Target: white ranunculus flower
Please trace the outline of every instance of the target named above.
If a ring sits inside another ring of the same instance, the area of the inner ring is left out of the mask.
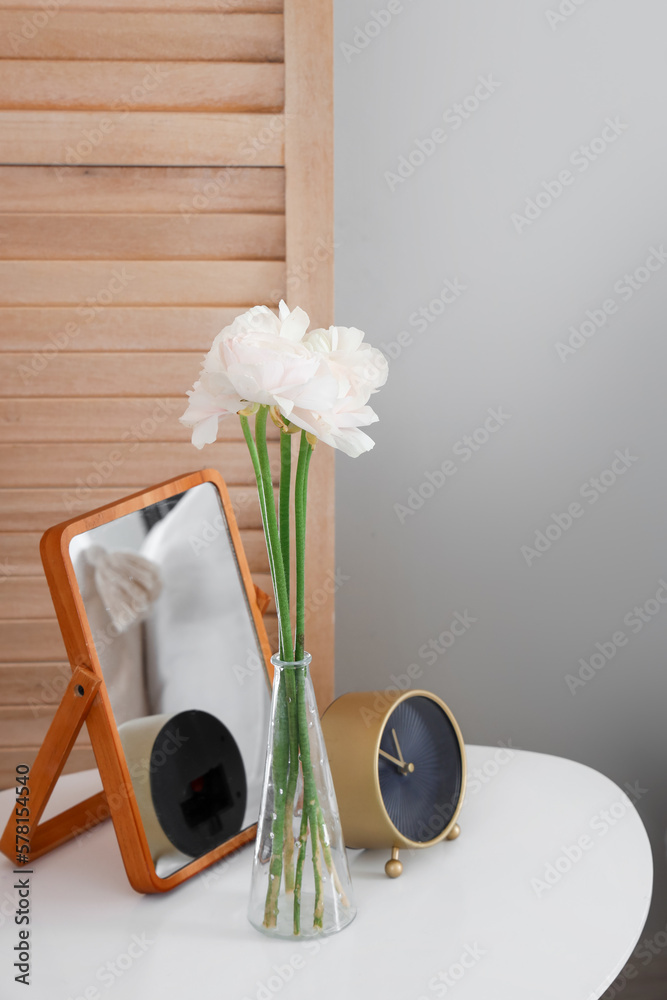
[[[320,355],[302,342],[310,319],[300,308],[290,311],[282,301],[278,317],[265,306],[254,307],[238,317],[217,335],[205,359],[200,377],[190,394],[190,405],[180,421],[193,429],[193,443],[200,448],[216,439],[218,420],[223,416],[237,412],[251,403],[275,406],[288,420],[295,406],[319,412],[331,408],[339,396],[339,387],[335,376],[322,361]]]
[[[317,329],[306,335],[305,343],[317,352],[323,355],[339,384],[339,398],[352,394],[366,402],[370,396],[385,384],[388,374],[388,362],[380,351],[363,342],[364,333],[356,328],[337,327],[333,326],[327,330]]]
[[[364,342],[364,333],[356,328],[334,327],[307,332],[309,317],[299,307],[291,311],[281,301],[278,316],[264,306],[256,306],[242,314],[216,336],[203,364],[199,379],[189,393],[189,406],[180,421],[192,429],[192,442],[198,448],[215,441],[220,418],[244,409],[253,403],[275,407],[288,420],[330,445],[354,457],[373,448],[373,440],[360,429],[378,420],[367,400],[387,381],[388,365],[382,353]]]
[[[337,383],[336,400],[329,409],[309,409],[297,404],[290,417],[292,421],[331,446],[341,450],[353,458],[374,447],[374,441],[360,429],[377,421],[378,417],[367,403],[372,393],[376,392],[387,381],[388,363],[380,351],[363,342],[364,333],[356,328],[331,327],[327,330],[315,330],[306,336],[304,342],[319,356]]]

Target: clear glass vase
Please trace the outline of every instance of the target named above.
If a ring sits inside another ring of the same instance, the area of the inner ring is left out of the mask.
[[[269,935],[284,938],[321,936],[339,931],[353,920],[356,911],[335,794],[309,669],[311,657],[307,652],[301,661],[283,662],[276,654],[272,658],[274,673],[271,719],[262,796],[253,866],[248,918],[254,927]]]

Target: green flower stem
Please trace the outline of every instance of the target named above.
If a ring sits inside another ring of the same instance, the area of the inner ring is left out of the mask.
[[[342,885],[333,860],[328,839],[321,806],[318,803],[317,812],[317,824],[319,836],[321,843],[326,866],[332,878],[334,886],[340,897],[342,905],[346,907],[350,905]]]
[[[292,436],[288,433],[281,431],[280,438],[281,465],[279,495],[279,525],[280,545],[284,571],[288,602],[290,594],[290,503]]]
[[[272,480],[266,442],[266,417],[269,409],[261,407],[256,416],[255,429],[258,446],[252,436],[246,416],[240,416],[242,429],[250,454],[257,482],[260,506],[268,552],[273,586],[279,613],[280,639],[280,656],[285,660],[285,649],[291,654],[291,634],[288,598],[286,614],[282,617],[280,613],[286,603],[279,600],[284,591],[284,576],[281,550],[278,536]],[[286,802],[285,789],[289,764],[290,737],[295,725],[290,726],[286,677],[279,677],[277,699],[277,721],[273,760],[274,806],[275,817],[272,824],[272,849],[270,861],[269,883],[266,896],[264,923],[267,928],[274,927],[277,921],[279,892],[283,869],[283,851],[286,820]],[[288,826],[291,832],[291,818]]]
[[[300,934],[303,872],[309,836],[311,841],[315,891],[313,927],[323,927],[324,903],[322,857],[342,898],[346,903],[333,862],[313,771],[306,704],[306,668],[285,667],[278,678],[273,751],[274,817],[272,825],[272,845],[264,921],[266,928],[276,927],[281,883],[284,875],[286,892],[294,891],[294,934]],[[291,437],[281,433],[280,513],[277,517],[266,437],[267,406],[260,406],[255,418],[254,441],[245,416],[241,421],[256,477],[278,614],[280,638],[280,657],[285,663],[303,659],[305,619],[305,550],[307,481],[312,448],[304,431],[301,436],[295,488],[296,580],[296,633],[293,647],[290,614],[290,530],[289,517],[291,462]],[[300,764],[303,778],[303,805],[296,870],[294,864],[294,805]]]
[[[313,861],[315,879],[316,893],[314,907],[313,926],[319,928],[323,928],[324,898],[322,887],[322,870],[318,839],[316,833],[312,839]],[[311,815],[316,811],[313,808]]]
[[[284,823],[284,860],[285,888],[288,893],[294,890],[294,832],[293,825],[294,803],[298,780],[299,770],[299,739],[297,713],[297,698],[294,672],[293,668],[285,668],[285,675],[287,690],[287,695],[289,738],[288,770]]]
[[[250,455],[255,475],[257,485],[261,516],[269,558],[269,563],[274,593],[276,593],[276,585],[274,561],[272,557],[269,534],[267,528],[267,520],[266,503],[261,470],[256,445],[246,416],[239,415],[240,422],[244,436]]]
[[[257,452],[261,473],[261,486],[264,495],[266,516],[265,526],[270,560],[275,571],[275,591],[281,643],[280,657],[284,661],[290,661],[293,656],[289,602],[279,536],[278,525],[266,437],[267,406],[260,406],[255,419],[255,436]]]
[[[297,678],[299,743],[304,785],[304,795],[303,810],[308,813],[312,847],[315,890],[315,901],[314,926],[322,927],[323,896],[322,889],[322,877],[317,826],[317,810],[319,806],[310,751],[309,731],[305,696],[306,690],[306,668],[296,668],[298,672]]]
[[[284,678],[280,677],[278,683],[278,691],[276,711],[277,715],[275,729],[277,738],[274,744],[273,764],[274,784],[274,809],[276,817],[272,826],[273,838],[269,872],[269,882],[265,904],[264,925],[268,928],[276,926],[278,911],[278,901],[283,865],[283,834],[285,814],[285,796],[284,787],[288,764],[288,744],[286,731],[289,726]]]
[[[303,659],[305,626],[305,559],[307,486],[309,465],[313,449],[307,438],[306,432],[302,430],[297,467],[295,490],[295,524],[296,546],[296,631],[294,656],[297,661]]]
[[[311,838],[315,887],[315,901],[313,926],[322,927],[324,902],[322,887],[322,869],[318,838],[319,829],[318,818],[321,814],[310,754],[309,734],[305,704],[306,682],[306,670],[299,670],[297,676],[297,700],[299,716],[299,738],[304,786],[304,814],[308,813]],[[313,449],[307,438],[306,432],[302,431],[297,466],[295,489],[296,590],[296,631],[294,656],[296,661],[303,659],[304,651],[305,616],[305,566],[306,510],[308,471]]]
[[[289,759],[284,824],[284,866],[285,888],[288,893],[294,890],[294,840],[293,817],[294,800],[298,781],[298,734],[296,712],[296,695],[295,680],[292,670],[286,670],[285,675],[287,686],[287,701],[289,721]],[[290,590],[290,507],[292,434],[282,431],[280,436],[281,462],[279,500],[279,525],[280,545],[286,584],[288,603]]]
[[[294,890],[294,935],[300,935],[300,923],[301,891],[304,866],[307,848],[308,830],[308,811],[304,808],[302,816],[299,838],[299,849],[296,866],[296,870]]]

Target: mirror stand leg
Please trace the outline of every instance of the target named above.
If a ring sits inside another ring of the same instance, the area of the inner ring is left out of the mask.
[[[30,771],[29,779],[30,813],[28,820],[28,851],[24,858],[17,858],[15,819],[14,812],[10,817],[0,842],[0,851],[13,861],[24,863],[77,835],[82,830],[75,821],[83,819],[82,806],[98,808],[107,802],[102,793],[40,825],[40,819],[96,695],[101,681],[87,666],[76,666]],[[70,820],[69,830],[63,820]],[[107,817],[100,813],[100,820]]]

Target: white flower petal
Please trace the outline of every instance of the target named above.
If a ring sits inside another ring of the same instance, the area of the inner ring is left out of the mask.
[[[364,333],[359,329],[352,327],[337,327],[331,329],[336,329],[336,345],[331,349],[349,354],[353,353],[359,350],[364,339]]]
[[[284,317],[281,316],[281,337],[286,339],[294,343],[299,343],[303,340],[309,325],[310,320],[306,312],[298,307]]]
[[[283,413],[292,423],[304,430],[320,438],[319,431],[312,412],[308,410],[302,410],[294,407],[289,414]]]
[[[314,351],[325,354],[331,352],[331,339],[329,331],[320,328],[312,331],[304,338],[304,342]]]
[[[320,412],[324,412],[332,409],[338,398],[338,383],[331,373],[325,370],[321,374],[317,375],[297,389],[294,394],[295,403],[301,408]]]
[[[363,432],[357,429],[350,429],[343,432],[337,433],[333,435],[336,448],[342,451],[350,457],[356,457],[372,449],[375,443],[370,437]]]
[[[210,444],[216,442],[219,417],[216,413],[199,422],[193,427],[192,434],[192,443],[197,449],[202,449],[205,444]]]
[[[275,395],[274,398],[275,402],[274,403],[279,409],[283,416],[291,420],[291,415],[294,407],[294,403],[290,398],[279,395]]]
[[[366,406],[352,411],[338,411],[336,418],[338,428],[349,428],[365,426],[378,422],[379,418],[377,414],[373,411],[371,407]]]

